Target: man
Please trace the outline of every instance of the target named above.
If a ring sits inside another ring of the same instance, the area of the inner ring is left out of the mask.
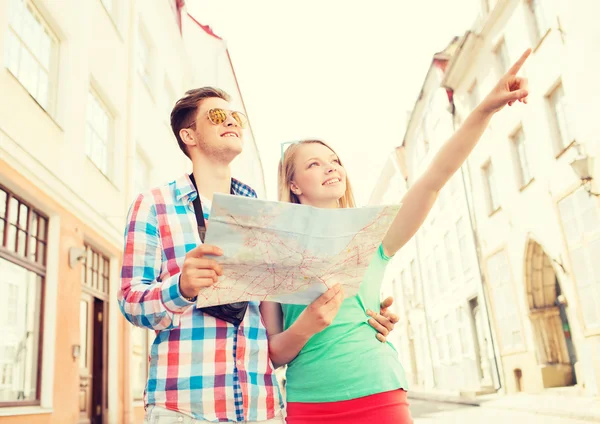
[[[121,311],[132,324],[156,331],[156,339],[151,349],[149,373],[145,396],[146,418],[154,424],[165,422],[250,422],[283,423],[283,402],[272,364],[268,356],[267,334],[260,317],[258,302],[249,302],[219,309],[198,309],[193,305],[200,290],[215,283],[223,271],[213,257],[223,254],[218,247],[203,244],[198,229],[208,217],[214,192],[256,197],[254,190],[231,176],[230,163],[243,149],[243,129],[247,123],[245,115],[229,110],[229,96],[221,90],[211,87],[189,90],[176,104],[171,114],[171,126],[180,147],[193,163],[193,175],[185,175],[168,184],[139,195],[131,207],[126,228],[121,288],[118,296]],[[383,341],[397,319],[388,313],[387,317],[373,313],[372,325],[379,331],[378,338]],[[385,312],[391,301],[386,300],[381,312]]]

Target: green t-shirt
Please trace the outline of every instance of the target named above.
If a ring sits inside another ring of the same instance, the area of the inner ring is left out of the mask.
[[[407,389],[407,381],[396,350],[389,342],[382,343],[376,339],[376,330],[368,324],[367,308],[378,313],[380,306],[380,290],[386,267],[390,258],[386,256],[381,245],[370,263],[359,289],[359,295],[345,299],[336,317],[331,325],[311,338],[298,355],[288,366],[286,374],[286,393],[288,402],[306,402],[313,403],[343,401],[398,389]],[[284,329],[288,329],[306,307],[305,305],[282,304],[284,319]]]

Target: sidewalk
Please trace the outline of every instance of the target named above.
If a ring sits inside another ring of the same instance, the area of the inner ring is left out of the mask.
[[[409,393],[409,398],[442,402],[457,403],[476,406],[483,408],[520,411],[535,414],[574,419],[592,422],[600,422],[600,398],[594,397],[560,395],[553,393],[530,394],[522,393],[509,395],[495,394],[475,397],[455,392],[433,392],[413,391]]]

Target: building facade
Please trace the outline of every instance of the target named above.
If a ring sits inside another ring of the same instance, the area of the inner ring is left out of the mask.
[[[191,164],[181,152],[170,129],[169,116],[175,101],[188,89],[204,85],[220,85],[233,96],[234,107],[245,110],[225,43],[186,13],[184,1],[118,1],[100,0],[55,2],[47,0],[0,0],[0,52],[3,62],[0,72],[0,289],[5,294],[0,301],[0,423],[122,423],[141,422],[143,415],[143,394],[147,370],[148,344],[153,342],[153,333],[130,326],[120,313],[116,299],[119,283],[124,224],[128,208],[138,192],[174,179],[191,169]],[[248,182],[264,195],[264,180],[251,129],[246,138],[247,153],[235,163],[236,176]]]
[[[410,258],[415,256],[424,287],[423,310],[409,305],[408,315],[421,314],[431,329],[426,333],[432,346],[431,364],[435,380],[425,387],[462,392],[498,390],[509,393],[521,391],[535,393],[551,388],[570,387],[567,393],[597,396],[600,390],[599,379],[600,273],[595,263],[600,217],[598,197],[587,192],[597,190],[598,163],[590,160],[598,154],[597,126],[590,112],[600,92],[598,80],[592,74],[600,62],[592,50],[600,38],[600,33],[589,17],[598,12],[599,4],[583,0],[572,10],[559,2],[528,0],[484,1],[481,17],[470,31],[435,57],[410,120],[403,145],[408,187],[427,165],[427,158],[452,133],[527,47],[534,49],[522,73],[531,80],[528,106],[516,105],[495,117],[467,162],[442,191],[433,210],[414,240],[422,255],[404,251],[405,260],[396,277],[403,287],[412,283]],[[402,340],[410,341],[415,335],[413,327],[400,326]],[[409,348],[402,358],[409,368],[413,362]],[[466,312],[451,313],[451,305]]]

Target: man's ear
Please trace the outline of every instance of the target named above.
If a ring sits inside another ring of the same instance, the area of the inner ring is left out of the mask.
[[[180,137],[181,139],[186,145],[191,146],[195,146],[196,143],[194,134],[193,133],[190,128],[182,128],[179,132]]]

